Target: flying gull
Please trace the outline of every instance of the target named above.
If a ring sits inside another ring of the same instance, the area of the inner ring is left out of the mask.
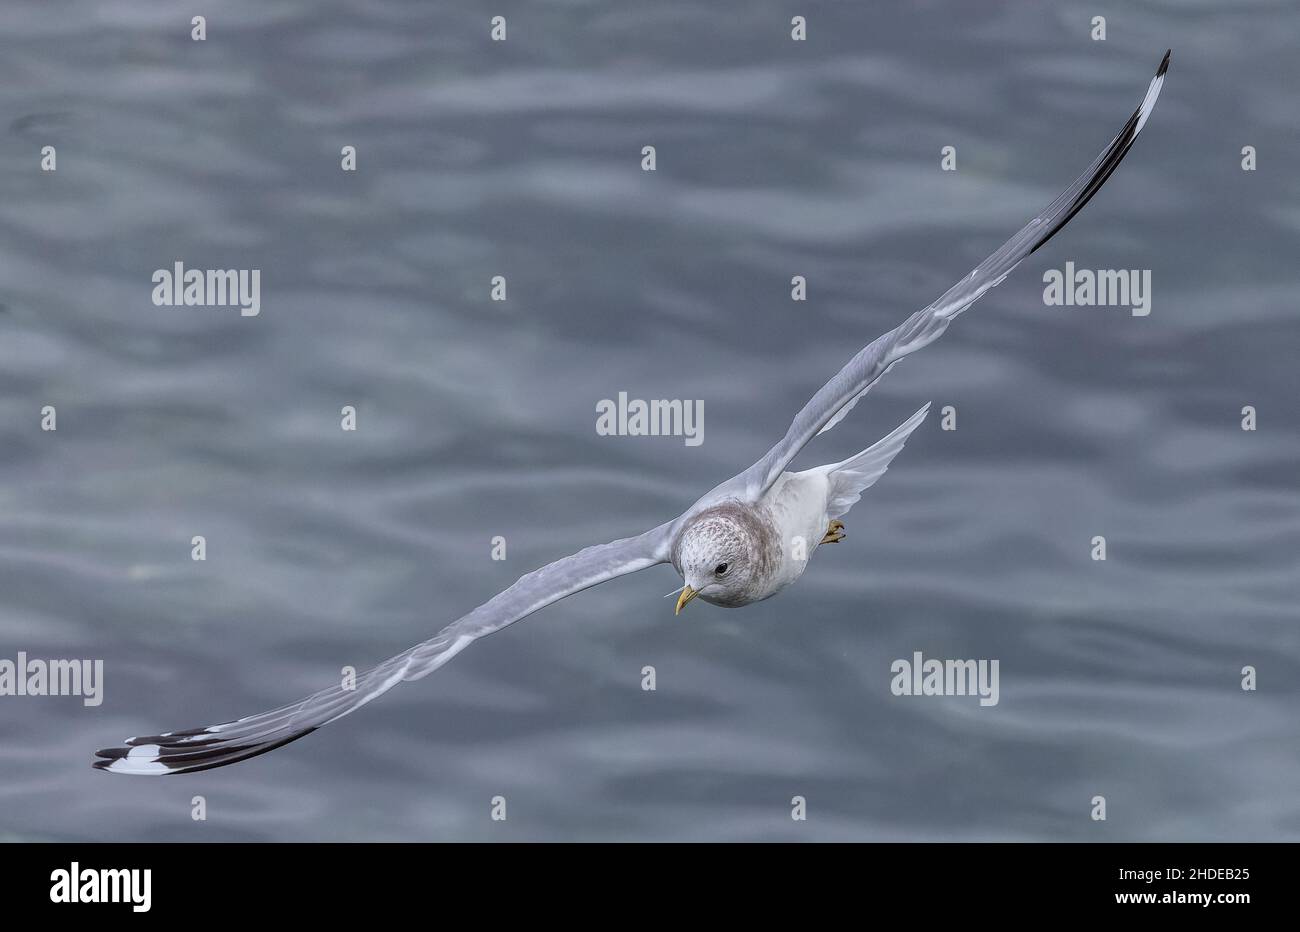
[[[844,461],[797,472],[785,470],[811,439],[837,425],[871,387],[902,358],[938,339],[950,321],[999,283],[1026,257],[1048,242],[1094,195],[1129,151],[1155,106],[1171,57],[1167,51],[1142,102],[1115,138],[1080,177],[1007,242],[934,302],[861,350],[800,410],[783,438],[752,466],[708,492],[678,517],[640,535],[586,548],[530,573],[428,639],[357,677],[354,688],[335,686],[281,708],[226,723],[126,740],[125,746],[98,750],[94,767],[114,773],[156,775],[201,771],[238,762],[283,746],[363,706],[403,681],[417,680],[440,668],[468,645],[576,592],[659,564],[670,563],[684,580],[676,605],[677,614],[696,597],[719,606],[738,607],[771,597],[800,577],[817,547],[843,539],[842,517],[881,476],[928,413],[928,403],[881,441]]]

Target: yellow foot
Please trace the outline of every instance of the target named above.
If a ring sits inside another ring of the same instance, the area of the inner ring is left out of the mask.
[[[840,520],[832,520],[820,544],[835,543],[844,539],[846,535],[843,533],[844,525]]]

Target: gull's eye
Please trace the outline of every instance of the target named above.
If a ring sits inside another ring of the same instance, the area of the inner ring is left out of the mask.
[[[729,564],[725,562],[719,564],[715,569],[715,574],[719,576],[723,575],[727,572]]]

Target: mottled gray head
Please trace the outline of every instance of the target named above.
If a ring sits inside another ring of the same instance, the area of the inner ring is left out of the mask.
[[[770,538],[774,531],[751,509],[739,504],[727,503],[702,512],[689,521],[679,534],[672,551],[672,562],[686,583],[677,603],[676,612],[697,596],[711,603],[726,606],[739,606],[753,601],[772,569]]]

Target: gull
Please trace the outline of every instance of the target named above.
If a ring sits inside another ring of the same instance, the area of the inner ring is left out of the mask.
[[[812,438],[836,426],[878,380],[903,358],[936,340],[956,316],[1001,282],[1026,257],[1047,243],[1094,195],[1129,151],[1157,102],[1171,56],[1166,52],[1143,100],[1114,139],[1079,178],[1009,240],[937,300],[859,351],[797,414],[784,437],[753,465],[703,495],[681,515],[639,535],[586,548],[523,576],[511,586],[422,642],[357,677],[354,684],[335,686],[278,709],[212,726],[126,739],[124,746],[99,750],[93,766],[116,774],[161,775],[200,771],[232,764],[279,748],[357,710],[400,683],[421,679],[441,667],[472,643],[581,590],[666,562],[682,577],[675,613],[697,598],[723,607],[739,607],[769,598],[800,578],[817,547],[844,540],[843,516],[883,474],[928,413],[928,403],[873,446],[842,461],[798,472],[786,469]]]

